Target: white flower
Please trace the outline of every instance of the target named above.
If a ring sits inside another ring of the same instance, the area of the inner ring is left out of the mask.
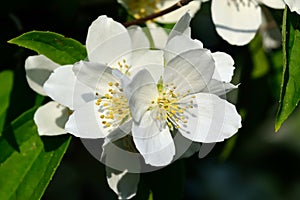
[[[55,135],[59,135],[67,133],[64,129],[64,126],[68,119],[70,112],[68,108],[54,101],[51,101],[38,108],[34,116],[34,121],[37,126],[39,135],[48,135],[50,136]],[[44,90],[43,87],[44,84],[49,77],[52,72],[60,66],[52,61],[46,57],[42,55],[35,56],[31,56],[26,59],[25,64],[26,75],[27,81],[30,87],[36,92],[41,95],[45,96],[47,95]]]
[[[155,65],[162,60],[161,52],[146,50],[149,46],[147,39],[141,29],[137,27],[128,30],[122,25],[105,16],[101,16],[95,20],[89,28],[86,44],[88,55],[88,61],[82,61],[77,63],[72,67],[78,81],[91,88],[94,92],[94,98],[74,111],[66,125],[66,130],[77,137],[86,138],[104,138],[121,126],[121,130],[127,130],[121,134],[115,134],[117,137],[111,140],[115,140],[122,137],[131,131],[131,125],[130,114],[127,100],[123,92],[123,85],[120,80],[119,76],[125,74],[128,76],[133,75],[141,68]],[[65,93],[58,85],[57,87],[47,87],[47,93],[60,97]],[[73,102],[76,103],[80,98],[73,98]],[[51,83],[47,81],[48,85],[54,85],[55,82]],[[59,102],[66,104],[62,98]],[[54,73],[52,77],[60,75]]]
[[[284,8],[284,2],[281,0],[219,0],[212,0],[211,10],[212,14],[212,19],[218,33],[222,38],[231,44],[236,45],[244,45],[250,42],[254,37],[258,29],[262,22],[262,17],[261,15],[262,11],[260,5],[258,5],[262,3],[272,8],[280,9]]]
[[[119,0],[117,1],[121,4],[137,19],[155,13],[159,11],[167,8],[177,3],[179,1],[177,0]],[[191,2],[187,5],[177,10],[155,19],[155,21],[162,23],[173,23],[177,22],[180,17],[185,13],[189,11],[192,16],[200,9],[201,1],[197,0]]]
[[[233,73],[233,60],[229,55],[219,52],[213,54],[208,50],[203,48],[200,41],[190,39],[187,35],[178,34],[181,32],[172,32],[164,52],[164,63],[161,62],[162,74],[153,76],[150,68],[139,71],[132,79],[125,89],[127,95],[132,116],[134,121],[132,131],[133,139],[136,147],[143,156],[146,163],[156,166],[162,166],[168,164],[172,161],[175,154],[175,147],[172,136],[174,130],[179,130],[180,134],[192,141],[206,143],[219,142],[232,136],[241,126],[241,116],[236,112],[235,106],[217,96],[223,94],[236,87],[229,83]],[[182,29],[181,33],[187,30]]]
[[[284,0],[284,1],[288,6],[293,13],[294,11],[298,13],[299,15],[300,13],[300,1],[298,0]]]
[[[136,195],[136,193],[140,176],[138,173],[130,173],[126,170],[122,171],[120,171],[107,167],[106,168],[106,172],[108,179],[108,183],[111,189],[117,194],[119,199],[130,199]]]
[[[124,84],[128,81],[130,76],[135,74],[141,69],[155,66],[163,61],[162,52],[154,51],[149,50],[149,42],[141,28],[134,26],[127,29],[119,23],[105,16],[101,16],[93,22],[89,28],[86,41],[87,55],[88,53],[87,61],[81,61],[75,64],[71,67],[60,67],[54,71],[44,85],[45,92],[53,99],[63,105],[67,106],[73,111],[68,120],[65,126],[65,130],[75,136],[82,138],[105,138],[105,145],[109,144],[123,137],[131,132],[132,122],[128,102],[123,91]],[[108,181],[114,191],[121,188],[112,186],[115,181],[119,176],[108,176]],[[124,194],[130,196],[135,194],[136,188],[129,192],[123,191],[116,192],[124,198]],[[74,78],[75,84],[68,84],[68,76]],[[84,92],[81,88],[89,88],[88,92]],[[121,83],[121,77],[126,75],[127,79],[123,78]],[[157,72],[153,71],[154,75]],[[121,174],[125,173],[124,170]]]

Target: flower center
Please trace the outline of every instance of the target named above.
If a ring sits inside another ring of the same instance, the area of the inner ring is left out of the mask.
[[[128,8],[132,14],[133,14],[134,18],[138,19],[144,17],[148,15],[156,12],[159,11],[158,6],[160,4],[160,0],[146,0],[148,1],[142,0],[129,0],[127,4]]]
[[[122,59],[122,61],[118,61],[117,64],[117,66],[113,66],[110,68],[115,69],[117,69],[124,74],[128,76],[130,76],[130,72],[129,71],[130,67],[127,62],[126,59]]]
[[[112,83],[114,82],[109,82],[108,84],[109,88],[107,92],[103,95],[105,96],[98,97],[98,98],[95,103],[99,107],[100,117],[101,123],[103,124],[104,128],[112,127],[116,127],[123,123],[124,121],[128,119],[130,112],[127,98],[124,95],[123,90],[118,82]],[[95,96],[99,96],[98,92]]]
[[[160,94],[159,97],[151,102],[152,105],[150,106],[148,110],[154,109],[156,107],[158,108],[158,112],[156,112],[154,118],[161,121],[166,121],[168,126],[169,126],[170,130],[173,130],[174,128],[178,129],[180,128],[180,124],[187,123],[188,121],[187,112],[191,109],[195,107],[195,105],[194,101],[195,97],[194,95],[190,95],[192,91],[188,90],[185,93],[181,94],[175,91],[177,87],[172,83],[170,84],[166,84],[162,86],[158,84],[158,89],[160,90]]]

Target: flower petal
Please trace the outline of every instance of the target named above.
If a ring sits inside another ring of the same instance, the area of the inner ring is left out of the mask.
[[[179,18],[178,16],[182,16],[184,13],[189,12],[192,18],[200,8],[201,2],[202,1],[192,1],[187,5],[183,6],[180,8],[174,11],[156,19],[156,21],[160,22],[161,23],[173,23],[177,22]],[[179,1],[175,0],[167,0],[162,2],[164,3],[160,9],[165,9],[177,3]]]
[[[131,173],[140,173],[141,171],[141,165],[140,167],[141,159],[141,154],[137,153],[132,139],[129,135],[125,137],[121,138],[118,140],[113,142],[106,139],[105,137],[105,141],[102,147],[103,151],[101,155],[101,159],[100,161],[109,167],[117,170],[122,171],[126,170]],[[131,130],[132,125],[129,129]],[[97,150],[100,151],[100,148]]]
[[[92,62],[80,61],[74,65],[73,70],[75,74],[77,79],[84,84],[91,88],[94,92],[98,92],[99,94],[103,95],[108,92],[109,87],[109,83],[111,82],[115,83],[120,81],[112,74],[112,69],[109,67],[105,65],[98,63]]]
[[[106,166],[106,171],[108,184],[113,191],[118,195],[118,199],[130,199],[136,195],[137,190],[140,177],[140,174],[136,173],[130,173],[126,170],[122,171],[123,172],[107,167]]]
[[[143,31],[141,27],[137,26],[131,26],[127,28],[129,34],[132,42],[132,48],[133,50],[137,50],[147,48],[151,47],[148,39]]]
[[[74,108],[79,107],[86,102],[90,101],[94,99],[94,96],[91,89],[83,85],[83,84],[76,80],[75,74],[72,70],[72,66],[67,65],[69,66],[63,66],[54,70],[54,71],[44,85],[44,90],[49,97],[63,105],[68,107],[72,110],[74,110]]]
[[[293,13],[295,10],[300,16],[300,4],[299,0],[284,0],[285,2]]]
[[[40,94],[45,96],[48,95],[44,92],[43,87],[43,85],[53,71],[55,69],[59,67],[59,65],[55,63],[43,55],[39,55],[35,56],[31,56],[26,59],[25,64],[26,75],[27,81],[30,87],[36,92]]]
[[[272,8],[277,9],[284,9],[285,5],[283,1],[284,0],[258,0],[258,2],[262,3]]]
[[[144,69],[140,71],[132,78],[131,84],[130,82],[125,89],[125,93],[129,102],[129,104],[132,116],[135,122],[140,122],[142,117],[151,104],[151,101],[155,99],[158,95],[157,86],[153,78],[150,73],[145,69]]]
[[[164,57],[167,64],[171,59],[184,52],[194,49],[199,49],[203,48],[203,43],[198,40],[194,40],[189,37],[190,36],[185,35],[181,34],[183,35],[178,35],[173,37],[172,39],[168,41],[166,46],[164,49]]]
[[[190,15],[187,11],[178,21],[174,26],[169,35],[169,39],[167,40],[170,40],[177,35],[181,35],[183,34],[188,36],[189,38],[191,35],[190,25],[191,17]]]
[[[254,1],[250,1],[244,4],[240,2],[232,1],[217,0],[213,0],[211,6],[212,14],[212,18],[217,30],[218,34],[225,40],[231,44],[236,45],[244,45],[250,42],[254,37],[262,21],[261,16],[261,9],[258,4]]]
[[[215,70],[213,75],[213,79],[220,80],[218,81],[230,82],[232,78],[235,67],[232,65],[234,65],[234,61],[231,56],[225,53],[221,52],[214,52],[216,53],[212,53],[213,58],[215,62]]]
[[[88,54],[89,61],[95,62],[99,62],[105,64],[110,64],[116,61],[127,54],[131,51],[131,40],[127,30],[123,25],[117,22],[112,19],[102,15],[95,20],[88,29],[88,33],[86,41],[86,45]]]
[[[168,37],[167,31],[163,28],[154,23],[148,23],[146,24],[149,30],[154,44],[154,48],[161,49],[163,49],[167,43]]]
[[[236,89],[239,87],[229,83],[224,83],[224,82],[213,79],[206,85],[208,86],[201,91],[201,92],[214,94],[218,96],[221,96],[229,92],[234,89]]]
[[[34,119],[35,123],[37,126],[39,135],[44,136],[42,135],[49,136],[53,136],[57,135],[66,134],[67,132],[64,128],[65,124],[67,121],[69,116],[69,112],[67,108],[53,101],[51,101],[46,104],[38,108],[34,115]]]
[[[225,100],[222,99],[217,96],[212,94],[202,93],[195,94],[196,98],[197,106],[188,111],[190,112],[185,112],[187,120],[187,123],[183,123],[179,122],[181,127],[179,130],[182,135],[193,141],[207,143],[219,142],[230,137],[236,133],[241,126],[241,117],[236,110],[235,106]]]
[[[210,51],[206,49],[192,49],[194,50],[187,51],[183,53],[178,55],[170,61],[168,62],[163,75],[164,84],[174,84],[176,87],[175,93],[185,94],[189,89],[191,93],[198,92],[205,88],[207,84],[211,79],[214,72],[214,68],[215,68],[213,59]]]
[[[66,124],[65,128],[68,132],[77,137],[84,138],[103,138],[105,137],[115,129],[115,127],[107,127],[100,123],[100,114],[98,111],[99,106],[95,105],[95,101],[90,101],[82,106],[78,109],[73,112]]]
[[[105,139],[105,141],[103,145],[104,147],[107,143],[112,142],[113,142],[127,135],[131,132],[132,126],[132,119],[130,119],[128,120],[118,127],[113,131],[110,133],[109,134]]]
[[[154,166],[163,166],[168,165],[172,161],[175,154],[175,146],[170,132],[168,126],[162,125],[158,120],[152,119],[150,110],[144,114],[142,121],[139,125],[135,123],[133,124],[132,133],[133,139],[136,147],[145,160],[145,163]]]
[[[135,76],[139,71],[143,69],[147,69],[151,74],[154,79],[156,83],[160,78],[163,72],[164,68],[164,64],[163,51],[159,50],[138,50],[133,52],[132,53],[132,65],[129,70],[130,76],[131,77]]]

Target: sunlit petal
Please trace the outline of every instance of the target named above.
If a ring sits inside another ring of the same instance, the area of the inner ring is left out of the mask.
[[[169,130],[168,126],[163,126],[158,120],[153,120],[151,116],[151,112],[147,111],[149,112],[145,113],[142,120],[145,121],[140,123],[140,125],[136,124],[133,125],[132,133],[133,139],[137,149],[142,155],[145,160],[145,163],[154,166],[164,166],[168,164],[172,161],[175,154],[175,146]]]
[[[130,199],[136,195],[137,190],[140,177],[140,174],[136,173],[129,173],[127,170],[121,171],[116,170],[109,167],[106,167],[106,174],[109,187],[118,195],[118,199]]]
[[[196,49],[187,51],[177,56],[168,62],[163,75],[163,79],[165,84],[173,84],[177,85],[175,91],[181,93],[186,93],[189,89],[191,93],[192,92],[198,92],[205,88],[207,84],[211,79],[214,72],[214,61],[210,51],[206,49]]]
[[[283,9],[285,6],[284,1],[282,0],[258,0],[258,2],[262,3],[272,8],[279,9]]]
[[[183,15],[184,13],[189,12],[192,18],[200,8],[201,2],[202,1],[196,0],[198,1],[193,1],[189,3],[189,4],[182,7],[181,8],[174,11],[156,19],[156,21],[160,22],[161,23],[174,23],[178,21],[179,17]],[[175,0],[166,0],[168,1],[163,1],[163,6],[159,9],[165,9],[177,3],[179,1]]]
[[[157,86],[153,78],[150,73],[146,69],[139,71],[133,78],[131,83],[129,84],[125,90],[128,99],[131,112],[134,121],[139,122],[144,114],[151,104],[151,103],[158,95]]]
[[[45,96],[47,95],[43,89],[43,85],[53,71],[54,70],[60,66],[46,57],[42,55],[38,55],[36,56],[30,56],[26,59],[25,64],[26,75],[27,81],[30,87],[36,92],[40,94]]]
[[[254,1],[247,1],[247,3],[241,3],[237,1],[212,0],[211,11],[212,9],[212,18],[217,30],[218,34],[225,40],[234,45],[244,45],[250,42],[254,37],[262,21],[261,16],[261,9],[258,4]]]
[[[113,126],[107,127],[101,123],[100,118],[100,114],[96,105],[94,101],[90,101],[79,108],[79,109],[75,110],[69,118],[68,122],[66,124],[65,128],[68,132],[77,137],[84,138],[103,138],[113,131],[116,127],[111,127]]]
[[[38,108],[36,112],[35,111],[34,119],[35,123],[37,126],[39,135],[53,136],[57,135],[66,134],[67,132],[64,128],[69,116],[69,112],[67,108],[53,101],[52,101]]]
[[[284,0],[285,2],[288,6],[292,12],[294,11],[298,13],[300,16],[300,1],[298,0]]]
[[[230,137],[236,133],[241,126],[241,118],[236,110],[235,106],[213,94],[200,93],[196,95],[196,99],[197,105],[186,114],[187,123],[180,123],[181,127],[179,130],[182,135],[193,141],[206,143],[219,142]]]
[[[215,62],[215,70],[212,78],[220,81],[229,82],[231,81],[235,67],[232,65],[234,65],[234,61],[231,56],[225,53],[221,52],[214,52],[216,53],[212,53],[213,58]]]
[[[121,24],[117,22],[112,19],[102,15],[93,22],[89,28],[87,37],[86,44],[88,55],[89,60],[93,62],[99,62],[103,64],[108,64],[116,62],[119,59],[126,55],[130,52],[132,48],[131,43],[131,39],[126,28]]]

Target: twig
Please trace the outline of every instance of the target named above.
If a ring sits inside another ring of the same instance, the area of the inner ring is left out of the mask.
[[[162,16],[180,8],[188,4],[194,0],[180,0],[175,4],[170,7],[160,11],[156,13],[151,14],[145,17],[135,20],[127,22],[124,23],[124,26],[127,27],[132,25],[136,25],[141,24],[149,20],[151,20],[158,17]]]

